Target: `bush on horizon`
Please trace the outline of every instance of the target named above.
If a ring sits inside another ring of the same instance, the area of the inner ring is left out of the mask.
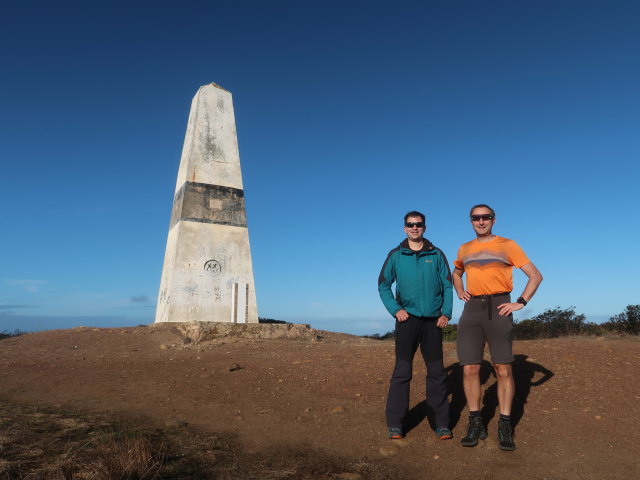
[[[580,335],[585,333],[585,315],[581,314],[577,315],[573,307],[563,309],[558,306],[554,308],[546,310],[542,313],[530,319],[526,319],[519,322],[514,325],[513,334],[513,339],[526,340],[542,338],[554,338],[562,336]]]
[[[383,334],[375,333],[371,335],[363,335],[364,338],[367,338],[377,340],[381,340],[394,339],[395,337],[395,331],[392,330],[387,332]]]
[[[457,324],[450,324],[443,328],[443,341],[455,341],[457,338]],[[380,340],[395,339],[395,331],[393,330],[382,334],[375,333],[371,335],[364,335],[362,337],[376,340]]]
[[[515,322],[513,330],[513,338],[517,340],[530,340],[571,336],[600,336],[608,334],[640,335],[640,305],[628,305],[623,312],[610,318],[607,322],[600,324],[586,321],[585,314],[576,314],[575,307],[563,308],[557,306],[531,318]],[[443,340],[449,342],[457,341],[457,324],[449,324],[443,330]],[[383,334],[364,335],[365,338],[384,340],[396,338],[393,330]]]
[[[9,338],[19,336],[24,334],[25,332],[17,329],[12,333],[10,333],[5,330],[1,332],[0,333],[0,340],[7,338]]]
[[[267,318],[258,318],[259,323],[263,323],[280,324],[288,324],[289,322],[278,320]]]
[[[576,314],[574,307],[563,309],[559,307],[545,310],[542,314],[517,322],[514,326],[513,335],[516,340],[528,340],[546,338],[555,338],[563,336],[585,335],[590,336],[599,336],[609,334],[621,334],[640,335],[640,305],[628,305],[625,311],[610,318],[607,322],[600,324],[586,321],[583,314]]]
[[[607,325],[610,329],[620,333],[624,333],[632,335],[640,335],[640,305],[628,305],[625,311],[612,317],[603,325]]]

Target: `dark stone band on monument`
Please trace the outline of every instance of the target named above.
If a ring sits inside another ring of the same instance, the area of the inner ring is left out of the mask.
[[[191,182],[186,182],[175,195],[170,225],[170,230],[179,220],[243,227],[247,227],[243,189],[235,188],[217,185]]]

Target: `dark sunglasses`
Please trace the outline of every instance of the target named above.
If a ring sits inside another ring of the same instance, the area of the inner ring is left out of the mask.
[[[423,222],[405,222],[405,227],[410,228],[416,227],[419,228],[423,228],[425,225],[425,223]]]
[[[494,218],[494,215],[488,214],[483,214],[481,215],[471,215],[471,220],[474,221],[478,221],[482,220],[486,221],[495,219]]]

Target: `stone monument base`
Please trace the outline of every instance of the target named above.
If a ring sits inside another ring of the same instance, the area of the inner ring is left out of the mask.
[[[170,325],[176,329],[184,338],[187,343],[193,342],[195,343],[218,339],[225,337],[234,337],[264,339],[300,339],[314,341],[318,340],[318,332],[306,324],[274,324],[270,323],[254,324],[239,324],[216,322],[190,321],[192,322],[166,322],[151,324],[151,328],[165,328]]]

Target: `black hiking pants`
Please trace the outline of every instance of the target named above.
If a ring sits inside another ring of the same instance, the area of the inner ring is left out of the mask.
[[[433,411],[435,416],[436,428],[449,428],[449,410],[447,378],[443,363],[442,330],[436,325],[437,317],[417,317],[410,314],[408,319],[402,323],[396,320],[395,335],[395,354],[396,358],[395,367],[391,378],[386,408],[387,427],[399,428],[405,433],[404,421],[408,411],[410,395],[410,385],[414,355],[419,345],[427,369],[426,382],[426,398],[427,404]]]

